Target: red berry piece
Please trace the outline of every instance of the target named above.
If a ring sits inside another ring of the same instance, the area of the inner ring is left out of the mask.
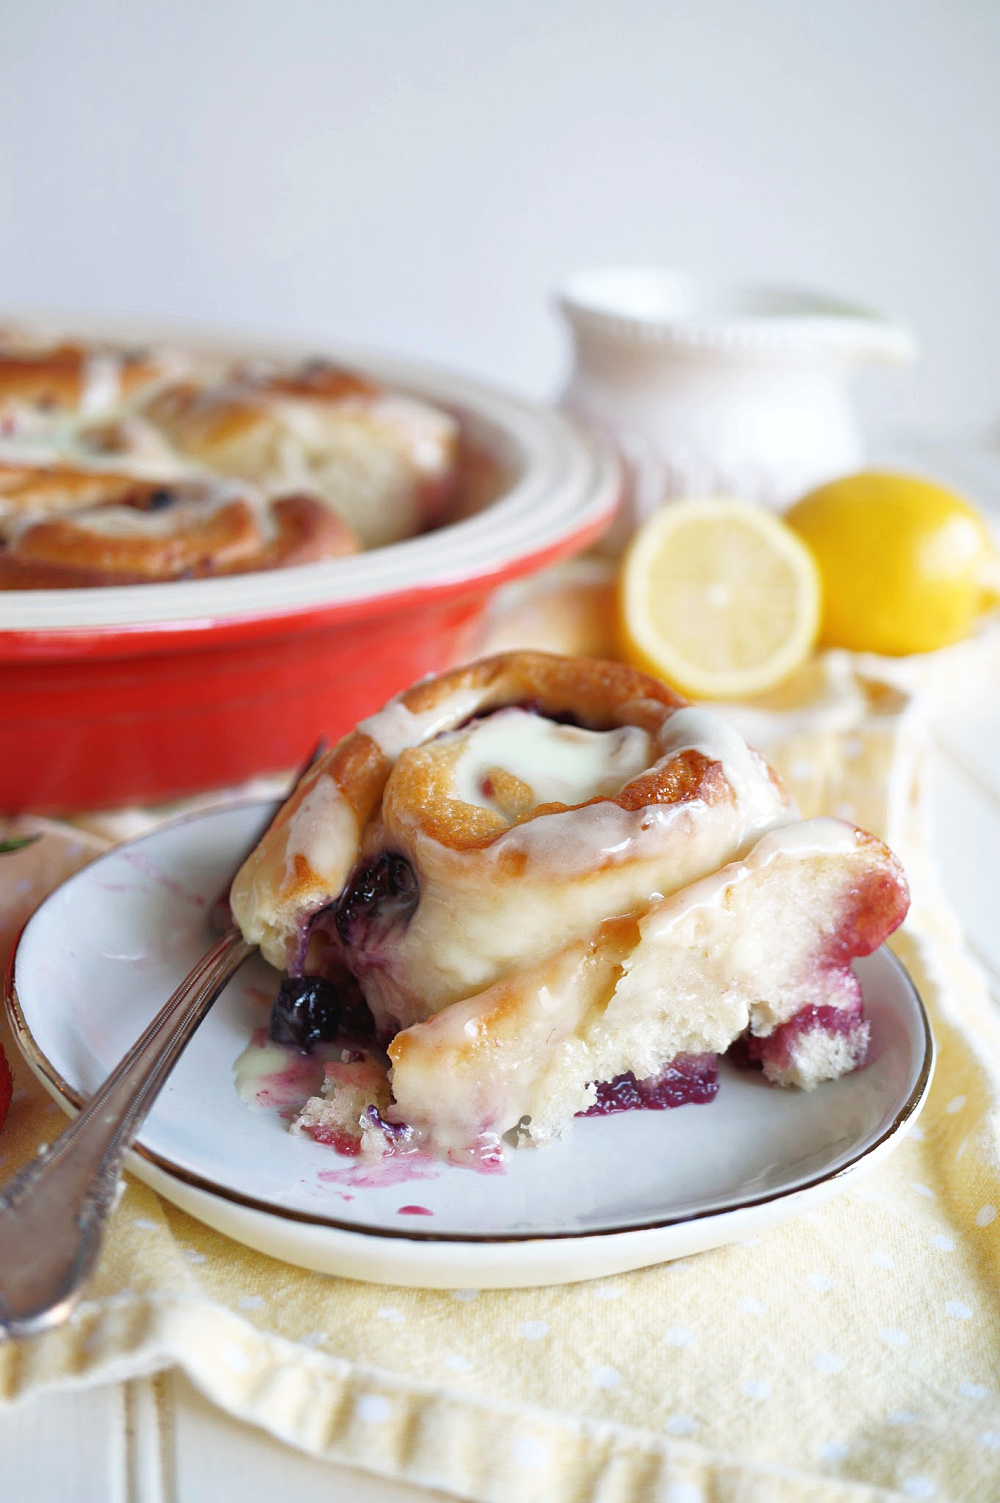
[[[0,1046],[0,1127],[2,1129],[10,1103],[13,1089],[13,1080],[11,1070],[2,1046]]]

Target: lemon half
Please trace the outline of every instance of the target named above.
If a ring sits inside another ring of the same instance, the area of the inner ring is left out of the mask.
[[[758,505],[732,499],[712,498],[669,503],[645,522],[633,539],[622,563],[619,591],[619,620],[622,649],[626,658],[660,677],[686,695],[703,698],[742,698],[771,688],[804,663],[814,646],[820,622],[820,582],[816,565],[807,545],[776,516]]]

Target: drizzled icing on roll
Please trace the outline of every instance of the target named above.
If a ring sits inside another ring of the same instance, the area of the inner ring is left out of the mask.
[[[294,1126],[355,1152],[398,1152],[410,1138],[465,1161],[496,1160],[502,1132],[544,1142],[582,1111],[616,1110],[620,1091],[666,1104],[711,1098],[716,1056],[745,1035],[749,1054],[776,1083],[811,1086],[861,1064],[869,1037],[851,957],[868,953],[902,920],[908,897],[899,866],[882,843],[835,819],[802,823],[766,762],[712,712],[686,705],[665,686],[623,665],[512,652],[419,684],[364,722],[311,770],[235,879],[230,902],[243,934],[288,974],[275,1005],[289,1030],[289,1008],[321,1007],[337,1028],[338,1008],[356,1020],[360,992],[392,1068],[375,1097],[356,1075],[373,1070],[373,1055],[326,1075],[320,1094],[308,1100]]]
[[[499,786],[506,780],[523,790],[531,809],[547,803],[580,804],[593,797],[611,797],[650,763],[650,738],[646,732],[632,725],[608,731],[593,731],[548,720],[544,717],[514,707],[499,711],[469,729],[453,775],[454,796],[461,802],[502,811],[503,801]]]
[[[504,655],[416,687],[367,720],[315,771],[236,879],[232,904],[244,931],[277,965],[302,964],[304,928],[316,920],[335,936],[377,1019],[385,1029],[422,1017],[552,950],[554,940],[580,935],[611,914],[633,912],[739,855],[762,830],[795,817],[786,796],[763,761],[712,714],[687,709],[669,690],[623,665],[586,663],[529,653]],[[413,871],[417,900],[388,923],[376,897],[365,909],[355,894],[378,888],[377,871],[391,859],[405,861]],[[326,823],[306,841],[303,820],[325,778]],[[364,767],[365,789],[354,785],[353,764]]]
[[[422,744],[474,715],[483,700],[479,688],[459,687],[448,698],[435,703],[423,713],[415,713],[407,706],[404,696],[398,696],[377,713],[358,722],[357,731],[372,740],[387,759],[394,763],[404,750]]]
[[[658,739],[663,762],[685,750],[693,750],[720,764],[744,811],[747,834],[768,829],[774,822],[774,781],[761,757],[750,748],[733,726],[719,715],[697,707],[686,706],[676,711],[665,724]]]

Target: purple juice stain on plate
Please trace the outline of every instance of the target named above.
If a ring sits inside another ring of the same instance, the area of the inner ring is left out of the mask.
[[[247,1105],[274,1110],[283,1117],[295,1116],[306,1100],[320,1089],[323,1076],[322,1060],[270,1042],[266,1026],[253,1031],[250,1043],[234,1063],[234,1075],[237,1093]]]
[[[385,1188],[415,1180],[428,1180],[439,1178],[441,1165],[428,1154],[417,1152],[391,1155],[371,1163],[354,1163],[342,1169],[321,1170],[318,1174],[319,1180],[325,1184],[342,1185],[353,1188],[374,1189]]]
[[[404,1206],[398,1208],[397,1214],[404,1215],[413,1215],[430,1216],[434,1214],[430,1209],[422,1206],[413,1204]]]
[[[241,988],[243,996],[248,1002],[256,1006],[270,1008],[273,1001],[273,994],[262,987],[250,984]]]
[[[139,874],[162,887],[176,897],[196,907],[204,909],[207,905],[204,896],[189,890],[180,882],[170,877],[160,869],[156,863],[143,852],[135,849],[123,849],[120,854],[121,859],[136,870]]]

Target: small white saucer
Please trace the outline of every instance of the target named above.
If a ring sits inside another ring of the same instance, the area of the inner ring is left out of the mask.
[[[541,1150],[513,1152],[505,1174],[484,1175],[458,1166],[391,1160],[388,1172],[373,1173],[308,1138],[291,1137],[276,1113],[243,1104],[233,1085],[233,1065],[255,1028],[264,1024],[278,978],[259,958],[247,965],[225,991],[178,1064],[148,1119],[128,1167],[157,1191],[206,1223],[264,1253],[319,1270],[370,1281],[429,1287],[510,1287],[588,1279],[680,1257],[750,1235],[819,1203],[879,1164],[903,1137],[927,1094],[934,1060],[931,1032],[920,998],[899,962],[884,949],[858,965],[873,1036],[870,1062],[860,1072],[807,1093],[770,1087],[758,1075],[723,1065],[718,1096],[712,1104],[578,1120],[565,1140]],[[17,947],[6,1000],[18,1041],[37,1077],[70,1114],[89,1097],[207,945],[206,910],[263,821],[268,807],[256,802],[190,818],[108,852],[59,887],[31,918]]]

